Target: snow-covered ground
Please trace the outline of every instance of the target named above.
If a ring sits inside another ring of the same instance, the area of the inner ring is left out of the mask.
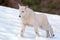
[[[23,39],[20,35],[20,30],[22,26],[21,23],[21,19],[19,17],[19,13],[18,9],[15,9],[7,7],[0,6],[0,40],[60,40],[60,16],[56,15],[48,14],[46,14],[49,21],[49,22],[54,30],[55,36],[56,37],[50,38],[46,38],[45,35],[46,37],[46,32],[43,30],[39,29],[40,35],[42,36],[38,37],[36,36],[34,31],[33,27],[27,27],[25,31]],[[38,13],[37,11],[36,13]]]

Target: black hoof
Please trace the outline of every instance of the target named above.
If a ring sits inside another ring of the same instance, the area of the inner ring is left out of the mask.
[[[52,36],[54,37],[56,35],[53,34]]]
[[[54,34],[49,38],[53,38],[55,35]]]

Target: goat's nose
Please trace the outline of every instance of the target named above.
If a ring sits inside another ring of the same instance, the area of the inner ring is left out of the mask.
[[[23,11],[22,11],[23,13],[25,12]]]
[[[21,17],[20,15],[19,17]]]

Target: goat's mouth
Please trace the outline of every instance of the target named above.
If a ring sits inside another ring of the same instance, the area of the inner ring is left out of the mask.
[[[21,17],[20,14],[19,17]]]

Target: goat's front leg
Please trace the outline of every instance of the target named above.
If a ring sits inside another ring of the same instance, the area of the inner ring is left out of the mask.
[[[23,37],[24,32],[26,27],[26,25],[23,25],[21,31],[21,36]]]

